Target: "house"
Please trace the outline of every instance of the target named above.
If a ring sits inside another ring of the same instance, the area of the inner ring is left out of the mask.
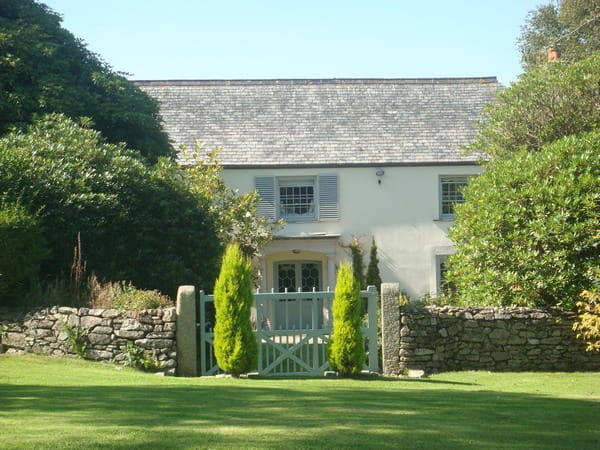
[[[305,290],[334,288],[336,269],[340,261],[349,259],[348,245],[354,236],[363,244],[366,255],[373,236],[379,249],[381,275],[384,282],[399,282],[403,290],[412,298],[438,293],[444,277],[445,261],[454,248],[446,233],[453,222],[453,204],[462,201],[460,190],[472,176],[481,172],[477,156],[461,154],[461,146],[470,142],[476,134],[475,122],[479,119],[483,108],[501,88],[495,77],[483,78],[427,79],[232,80],[226,81],[138,81],[138,86],[160,102],[165,128],[176,145],[184,144],[189,152],[180,154],[181,163],[190,162],[196,139],[204,142],[205,150],[223,146],[220,158],[226,183],[244,193],[257,189],[261,197],[259,212],[273,218],[283,217],[287,224],[260,254],[261,287],[262,291]]]

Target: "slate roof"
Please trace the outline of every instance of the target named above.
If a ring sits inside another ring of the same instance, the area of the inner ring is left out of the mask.
[[[450,164],[473,163],[478,157],[460,155],[460,146],[471,141],[476,134],[475,121],[479,119],[484,104],[493,101],[494,94],[502,88],[495,77],[481,78],[402,79],[251,80],[199,80],[135,81],[140,88],[159,101],[165,128],[176,146],[185,145],[188,152],[180,154],[181,163],[190,162],[196,140],[203,142],[205,151],[222,145],[223,151],[219,158],[224,167],[307,167]]]

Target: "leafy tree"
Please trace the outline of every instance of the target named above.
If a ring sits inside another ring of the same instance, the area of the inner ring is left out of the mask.
[[[352,262],[352,269],[353,275],[359,285],[359,289],[366,289],[366,281],[364,273],[364,265],[363,261],[364,257],[362,246],[356,237],[353,237],[350,243],[349,247],[351,252]]]
[[[379,260],[377,254],[378,249],[376,245],[374,237],[372,237],[372,242],[371,244],[369,261],[367,269],[366,278],[366,284],[367,286],[371,285],[376,287],[379,291],[382,283],[379,268]]]
[[[600,257],[600,244],[597,231],[600,227],[600,129],[592,132],[567,137],[543,147],[536,153],[524,148],[509,158],[494,160],[486,166],[484,173],[472,181],[464,191],[466,202],[457,206],[457,220],[449,232],[456,245],[458,251],[450,259],[448,279],[456,284],[459,296],[464,303],[486,305],[561,306],[572,309],[581,290],[590,288],[590,280],[585,274]]]
[[[125,142],[128,147],[138,150],[152,161],[156,161],[159,156],[173,156],[174,152],[167,135],[162,129],[157,102],[120,74],[115,72],[96,55],[87,50],[86,45],[61,26],[61,17],[43,4],[30,0],[3,0],[0,4],[0,134],[6,133],[13,126],[21,126],[31,123],[36,115],[54,112],[61,112],[73,118],[89,117],[105,138],[112,143]]]
[[[47,252],[45,241],[42,234],[42,229],[36,215],[28,212],[19,202],[13,203],[0,198],[0,299],[7,303],[16,299],[24,294],[38,278],[40,265]]]
[[[104,279],[132,281],[135,286],[147,289],[158,289],[172,296],[180,284],[194,284],[210,290],[214,282],[220,246],[212,219],[206,212],[208,200],[190,192],[185,176],[175,162],[162,158],[152,167],[138,153],[119,145],[104,143],[98,132],[84,128],[62,115],[53,114],[44,117],[29,127],[27,133],[12,132],[0,140],[0,192],[5,192],[7,201],[21,200],[31,213],[39,210],[39,218],[50,253],[42,266],[42,276],[53,278],[69,273],[77,233],[81,234],[83,253],[90,271]]]
[[[526,146],[530,151],[538,151],[546,144],[562,137],[596,129],[600,121],[600,50],[587,58],[572,64],[558,62],[546,65],[524,74],[519,81],[497,95],[497,102],[487,105],[480,125],[479,135],[466,149],[473,152],[482,152],[492,157],[507,157]]]
[[[363,369],[365,356],[363,338],[361,328],[361,306],[360,287],[353,274],[350,264],[342,263],[338,271],[335,295],[332,308],[333,320],[333,329],[328,348],[329,362],[332,368],[345,376],[357,374]]]
[[[284,222],[280,219],[271,223],[267,217],[257,216],[256,211],[258,200],[258,193],[255,191],[251,193],[240,194],[227,186],[221,177],[222,167],[217,160],[222,148],[217,148],[207,154],[207,159],[197,158],[197,164],[186,167],[185,171],[190,184],[190,190],[194,193],[211,200],[207,208],[217,224],[220,238],[223,243],[237,243],[246,256],[251,257],[258,255],[259,250],[267,244],[273,238],[273,233],[283,226]],[[201,153],[201,145],[195,150],[198,157]]]
[[[237,244],[229,244],[225,252],[219,276],[216,283],[214,293],[214,304],[216,312],[216,322],[214,330],[214,342],[215,354],[219,367],[236,377],[256,367],[258,354],[258,345],[252,327],[250,319],[251,308],[253,303],[252,282],[252,269],[249,260],[245,257]]]
[[[584,58],[593,52],[600,50],[600,0],[559,0],[540,6],[529,13],[526,23],[521,28],[521,34],[517,41],[521,52],[521,61],[525,70],[530,70],[546,63],[548,48],[556,48],[560,50],[562,59],[569,62],[573,62]]]

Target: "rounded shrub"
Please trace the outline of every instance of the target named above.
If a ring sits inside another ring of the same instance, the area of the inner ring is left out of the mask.
[[[134,311],[145,309],[150,309],[165,308],[173,306],[173,303],[169,297],[158,292],[160,291],[139,289],[129,284],[122,283],[116,290],[111,307],[115,309]]]
[[[253,302],[252,284],[253,276],[250,261],[245,257],[237,244],[229,244],[225,252],[219,276],[216,282],[214,293],[214,302],[216,313],[216,321],[214,331],[214,345],[217,362],[220,368],[236,377],[255,368],[257,363],[258,351],[258,345],[252,327],[250,315]]]
[[[464,191],[466,202],[457,206],[457,221],[450,231],[450,236],[456,245],[457,251],[450,259],[448,278],[457,286],[459,301],[469,305],[496,306],[560,306],[574,310],[580,291],[592,287],[588,272],[600,259],[599,229],[600,223],[600,130],[566,137],[545,146],[537,153],[523,149],[509,158],[492,161],[486,165],[484,173],[472,181]]]
[[[358,374],[363,368],[365,356],[361,324],[361,304],[360,287],[353,274],[352,268],[349,264],[343,263],[338,270],[337,281],[332,309],[333,319],[333,330],[328,349],[329,361],[332,368],[344,376]]]

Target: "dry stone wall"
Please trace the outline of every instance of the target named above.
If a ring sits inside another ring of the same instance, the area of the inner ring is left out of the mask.
[[[406,305],[400,308],[398,363],[394,372],[401,373],[408,369],[423,370],[427,373],[460,370],[525,371],[600,371],[600,352],[586,352],[584,343],[576,337],[571,327],[576,316],[558,309],[545,310],[521,308],[468,308]]]
[[[65,325],[72,327],[80,327],[84,332],[87,343],[86,358],[99,361],[109,361],[124,364],[126,360],[127,344],[131,343],[152,358],[156,358],[165,374],[175,375],[177,362],[176,347],[176,315],[175,308],[143,310],[135,312],[107,309],[98,309],[59,307],[53,307],[39,310],[18,321],[2,320],[2,345],[5,351],[14,353],[21,352],[43,354],[56,356],[75,355],[69,343]]]

